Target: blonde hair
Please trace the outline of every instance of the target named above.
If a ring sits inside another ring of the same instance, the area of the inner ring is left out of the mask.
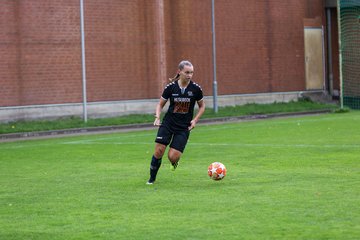
[[[178,66],[178,68],[180,71],[184,69],[183,68],[186,66],[190,66],[191,67],[193,66],[191,62],[187,60],[184,60],[180,62]],[[173,82],[179,79],[180,75],[178,72],[173,78],[169,78],[169,81],[172,82]]]

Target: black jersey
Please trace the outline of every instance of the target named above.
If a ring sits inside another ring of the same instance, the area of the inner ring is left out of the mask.
[[[203,99],[203,93],[201,87],[197,84],[192,81],[190,81],[188,85],[185,89],[181,89],[179,85],[177,80],[167,85],[163,91],[162,98],[166,100],[170,100],[170,104],[167,112],[163,120],[163,124],[168,124],[175,129],[180,130],[184,130],[188,128],[193,117],[195,103]]]

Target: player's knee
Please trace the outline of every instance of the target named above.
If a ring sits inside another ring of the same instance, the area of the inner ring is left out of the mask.
[[[160,150],[156,150],[154,154],[155,157],[159,159],[163,157],[164,153],[164,151]]]
[[[168,159],[173,163],[174,163],[178,162],[181,156],[181,152],[173,149],[170,149],[168,153]]]
[[[176,156],[170,155],[169,154],[168,158],[171,163],[175,163],[179,161],[180,158]]]
[[[154,156],[157,158],[162,158],[162,157],[164,154],[166,147],[161,145],[157,145],[155,148]]]

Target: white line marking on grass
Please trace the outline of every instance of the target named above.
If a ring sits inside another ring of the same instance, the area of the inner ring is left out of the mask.
[[[44,144],[37,143],[33,143],[35,144],[28,144],[20,145],[4,146],[0,146],[0,149],[12,149],[29,148],[34,148],[50,146],[55,145],[57,144],[43,143]]]
[[[94,141],[90,142],[85,142],[86,141],[82,142],[65,142],[60,144],[79,145],[151,145],[149,144],[153,145],[156,143],[152,142],[98,142]]]
[[[48,142],[44,143],[32,142],[24,142],[23,144],[19,142],[16,143],[16,145],[7,146],[5,145],[0,145],[0,149],[12,149],[31,148],[46,147],[59,145],[64,144],[90,144],[94,143],[95,144],[100,144],[96,142],[108,140],[122,140],[139,137],[142,141],[144,137],[150,136],[154,136],[153,140],[154,140],[156,135],[153,133],[149,134],[141,134],[135,135],[137,134],[129,135],[123,135],[117,136],[96,138],[77,140],[72,141],[56,142]],[[110,142],[108,143],[101,143],[104,144],[116,144],[116,142]],[[149,144],[154,144],[154,141],[149,141]],[[121,144],[125,144],[128,142],[122,142],[124,143],[119,143]],[[136,143],[138,142],[134,142],[132,143]]]
[[[217,143],[195,142],[189,142],[189,145],[196,147],[208,146],[227,147],[261,147],[284,148],[342,148],[347,149],[351,148],[360,149],[360,144],[284,144],[278,143],[280,144],[268,143]],[[41,147],[52,146],[60,144],[69,145],[152,145],[155,143],[152,141],[147,142],[129,141],[121,141],[105,142],[97,141],[98,139],[91,139],[93,140],[73,141],[56,143],[38,144],[30,144],[4,147],[0,147],[0,149],[14,149],[30,147]],[[104,139],[107,140],[108,138]]]
[[[306,148],[323,148],[321,147],[330,148],[359,148],[360,150],[360,145],[354,144],[303,144],[261,144],[241,143],[197,143],[191,142],[190,145],[199,146],[214,146],[235,147],[274,147],[281,148],[285,147]]]
[[[156,135],[153,133],[149,134],[144,134],[124,135],[108,137],[96,138],[79,140],[69,141],[64,142],[61,144],[82,144],[86,142],[90,142],[88,143],[95,142],[109,140],[121,140],[129,138],[135,138],[137,137],[142,138],[148,136],[154,136],[154,140]]]
[[[215,146],[222,147],[220,146],[229,147],[267,147],[282,148],[286,147],[301,148],[352,148],[359,148],[360,150],[360,145],[352,144],[268,144],[264,144],[258,143],[260,144],[253,143],[255,144],[249,143],[219,143],[189,142],[189,145],[196,146]],[[92,142],[78,142],[74,143],[70,142],[62,143],[65,144],[80,144],[89,145],[93,144],[100,145],[152,145],[155,143],[151,142],[128,142],[130,141],[122,142],[98,142],[94,141]]]

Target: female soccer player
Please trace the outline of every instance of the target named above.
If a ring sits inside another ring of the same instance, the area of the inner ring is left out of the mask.
[[[152,184],[155,182],[157,173],[161,165],[162,158],[168,145],[170,144],[170,148],[168,152],[168,158],[171,163],[171,169],[175,170],[178,164],[178,162],[184,150],[191,131],[199,120],[205,109],[205,104],[203,100],[203,93],[201,87],[191,80],[194,73],[194,66],[188,61],[185,60],[180,62],[177,75],[169,81],[172,81],[166,86],[158,103],[156,109],[154,125],[159,127],[155,142],[156,142],[154,154],[153,154],[150,166],[150,178],[146,184]],[[160,114],[167,101],[171,102],[164,117],[162,123],[160,123]],[[195,117],[193,117],[195,103],[197,103],[199,108]]]

